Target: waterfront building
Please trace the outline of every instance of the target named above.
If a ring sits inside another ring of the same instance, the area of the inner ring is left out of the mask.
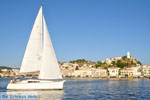
[[[150,77],[150,66],[144,65],[143,66],[142,70],[143,76],[148,77]]]
[[[81,78],[86,77],[86,75],[87,75],[85,70],[76,70],[71,74],[75,77],[83,77]]]
[[[73,76],[72,73],[73,73],[75,69],[73,68],[67,69],[65,68],[61,70],[62,72],[62,76],[65,77],[72,77]]]
[[[97,68],[99,69],[93,69],[92,72],[92,77],[107,77],[108,76],[107,71],[108,70],[101,68]]]
[[[133,69],[129,68],[125,68],[120,71],[121,73],[120,72],[121,76],[132,77],[133,75]]]
[[[121,71],[121,76],[134,77],[140,77],[141,76],[140,67],[141,66],[137,66],[135,67],[127,68],[127,67],[121,70],[120,73]]]
[[[133,77],[140,77],[141,75],[141,66],[134,66],[136,67],[131,67],[131,68],[133,71]]]
[[[80,77],[81,75],[81,70],[76,70],[72,73],[73,77]]]
[[[92,70],[87,70],[86,73],[87,71],[87,76],[90,77],[92,77]]]
[[[115,67],[110,67],[109,69],[108,67],[109,76],[112,77],[118,77],[119,73],[119,69],[121,68]]]
[[[108,76],[107,71],[106,69],[98,68],[99,69],[93,68],[89,68],[85,69],[75,70],[76,71],[72,72],[72,76],[77,77],[82,77],[80,78],[89,77],[94,77],[92,78],[101,77],[107,77]]]

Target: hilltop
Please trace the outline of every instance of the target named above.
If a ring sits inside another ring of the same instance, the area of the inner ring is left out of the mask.
[[[143,65],[142,64],[139,60],[138,62],[134,57],[127,58],[127,56],[123,56],[123,57],[108,58],[103,62],[102,61],[98,61],[96,65],[95,66],[96,68],[101,67],[105,68],[112,67],[118,67],[122,69],[125,67],[131,67],[139,65]]]

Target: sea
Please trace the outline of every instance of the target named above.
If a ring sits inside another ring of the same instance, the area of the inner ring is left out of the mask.
[[[31,100],[72,100],[150,100],[150,79],[134,79],[130,80],[126,79],[122,80],[110,79],[102,79],[104,80],[96,79],[65,79],[66,81],[64,84],[64,89],[62,90],[55,90],[37,91],[7,91],[6,88],[7,85],[10,80],[9,78],[0,78],[0,99],[3,100],[8,100],[7,96],[2,97],[2,94],[17,93],[15,94],[20,93],[20,95],[31,93],[35,93],[36,96],[37,94],[37,98],[28,99]],[[11,100],[18,100],[15,98],[11,98]],[[27,99],[23,99],[22,97],[22,100],[29,100]]]

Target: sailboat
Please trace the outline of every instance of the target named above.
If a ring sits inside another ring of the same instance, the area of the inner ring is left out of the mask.
[[[50,37],[45,20],[44,16],[42,13],[42,6],[41,6],[35,21],[32,29],[31,33],[26,49],[22,63],[20,70],[20,73],[24,73],[33,72],[39,71],[39,75],[38,79],[28,79],[15,82],[10,81],[7,87],[8,90],[39,90],[58,89],[63,89],[63,85],[65,81],[65,80],[62,79],[62,77],[58,63],[53,47]]]

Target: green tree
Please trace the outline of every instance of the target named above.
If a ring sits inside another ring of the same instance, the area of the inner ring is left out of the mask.
[[[119,60],[118,60],[116,64],[117,66],[118,67],[122,69],[123,68],[126,66],[127,66],[127,64],[122,62]]]
[[[114,67],[116,63],[117,62],[113,61],[111,63]]]
[[[131,65],[133,65],[133,59],[131,62]]]
[[[140,61],[137,61],[137,64],[143,65],[142,64]]]
[[[80,67],[76,66],[75,70],[79,70],[79,68]]]
[[[124,60],[128,57],[125,56],[123,56],[122,59]]]
[[[103,63],[106,64],[106,62]]]
[[[136,66],[136,63],[133,63],[134,66]]]
[[[100,61],[98,61],[97,64],[101,66],[103,63]]]
[[[100,67],[100,65],[96,64],[95,66],[96,68]]]

